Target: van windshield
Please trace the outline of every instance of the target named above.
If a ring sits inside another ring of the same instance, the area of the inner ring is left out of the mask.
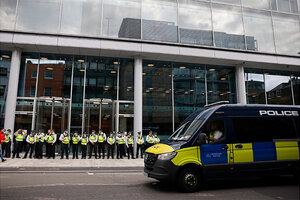
[[[187,121],[180,125],[180,127],[170,136],[168,140],[179,141],[186,141],[190,138],[203,122],[205,120],[203,119],[197,119],[195,120],[191,120]]]

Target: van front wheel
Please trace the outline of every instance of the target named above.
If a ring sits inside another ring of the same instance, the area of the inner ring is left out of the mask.
[[[201,183],[201,177],[199,171],[194,168],[189,167],[184,169],[179,173],[178,180],[178,189],[184,192],[193,192],[197,191],[200,187]]]

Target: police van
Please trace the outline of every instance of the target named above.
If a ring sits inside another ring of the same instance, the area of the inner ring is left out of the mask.
[[[299,115],[300,111],[300,106],[251,105],[233,105],[227,104],[202,109],[190,115],[168,139],[167,141],[155,145],[149,148],[145,152],[144,165],[144,174],[149,177],[164,181],[176,182],[180,190],[191,192],[198,190],[205,180],[212,179],[245,177],[292,174],[296,175],[299,171],[300,138],[299,133],[300,119]]]

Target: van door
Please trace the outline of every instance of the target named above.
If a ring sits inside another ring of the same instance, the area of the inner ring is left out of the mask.
[[[204,132],[209,136],[210,133],[216,130],[211,130],[212,123],[213,124],[217,124],[218,131],[222,132],[223,135],[218,140],[214,142],[210,142],[209,144],[201,145],[200,148],[200,162],[201,162],[203,166],[205,171],[204,172],[205,176],[209,177],[210,178],[217,178],[226,176],[230,175],[230,164],[232,161],[232,145],[226,143],[226,134],[227,136],[225,125],[225,120],[223,119],[213,119],[208,122],[203,129],[202,132]]]

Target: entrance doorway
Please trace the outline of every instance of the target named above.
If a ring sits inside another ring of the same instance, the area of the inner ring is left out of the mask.
[[[113,119],[113,100],[109,99],[100,99],[94,98],[96,99],[89,99],[85,100],[85,118],[83,130],[84,130],[89,134],[91,134],[92,130],[99,131],[97,130],[102,129],[104,133],[109,133],[114,130],[112,129]]]
[[[61,133],[66,129],[68,129],[68,118],[70,99],[66,98],[58,97],[39,97],[37,98],[36,107],[36,111],[35,130],[39,130],[41,129],[45,131],[45,132],[49,129],[54,129],[56,133]]]

